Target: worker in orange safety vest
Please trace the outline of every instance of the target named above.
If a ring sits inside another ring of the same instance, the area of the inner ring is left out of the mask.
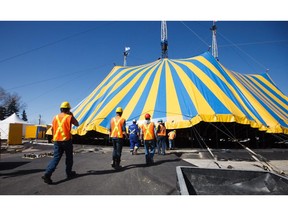
[[[77,175],[75,171],[72,171],[73,161],[73,153],[72,136],[70,132],[72,125],[79,126],[78,122],[70,111],[71,107],[69,103],[65,101],[60,105],[60,109],[61,113],[55,116],[52,122],[52,131],[54,146],[54,153],[53,158],[48,165],[46,169],[45,173],[42,177],[45,183],[50,184],[52,183],[51,177],[57,166],[64,152],[66,156],[66,174],[68,179],[75,177]]]
[[[120,168],[120,163],[121,159],[122,149],[126,136],[126,118],[125,120],[122,116],[123,111],[122,107],[117,107],[116,110],[116,116],[111,119],[110,122],[110,127],[109,131],[110,131],[109,135],[112,140],[113,147],[112,160],[111,166],[116,169],[119,168]]]
[[[159,119],[158,122],[157,129],[156,133],[157,131],[157,149],[158,155],[165,155],[166,145],[166,129],[165,124],[164,124],[162,119]]]
[[[175,142],[176,134],[176,130],[173,130],[168,133],[169,146],[169,150],[173,150],[175,147]]]
[[[151,117],[149,113],[148,113],[146,114],[145,115],[145,123],[140,126],[140,133],[141,141],[142,141],[144,145],[145,153],[146,164],[149,165],[153,164],[154,162],[153,157],[154,159],[155,149],[155,144],[156,142],[155,137],[156,139],[155,130],[155,125],[150,119]]]

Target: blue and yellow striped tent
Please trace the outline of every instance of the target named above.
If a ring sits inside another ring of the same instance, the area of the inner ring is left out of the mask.
[[[73,109],[74,114],[81,125],[73,130],[73,134],[85,135],[88,131],[93,130],[101,133],[108,134],[109,123],[111,118],[115,115],[115,109],[119,106],[123,108],[123,117],[127,119],[127,125],[131,124],[133,119],[137,119],[139,124],[143,123],[146,112],[150,114],[154,122],[161,119],[165,122],[168,129],[176,129],[192,127],[202,121],[207,122],[234,122],[247,125],[269,133],[281,133],[288,134],[288,98],[280,91],[267,74],[245,75],[230,71],[218,62],[208,51],[201,55],[185,59],[161,59],[148,64],[137,66],[115,66],[110,73],[93,92]]]

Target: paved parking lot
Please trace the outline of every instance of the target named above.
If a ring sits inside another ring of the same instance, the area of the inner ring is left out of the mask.
[[[112,146],[96,146],[74,145],[74,164],[73,169],[78,173],[78,177],[70,180],[66,180],[65,169],[65,155],[64,155],[52,177],[53,185],[46,185],[41,178],[47,165],[51,159],[48,153],[52,153],[52,145],[36,144],[31,144],[23,148],[11,150],[7,153],[2,152],[0,162],[0,195],[179,195],[177,188],[177,181],[176,166],[193,166],[205,168],[226,169],[242,169],[263,170],[262,164],[256,161],[251,160],[251,156],[244,150],[212,150],[217,158],[217,165],[206,149],[177,149],[172,151],[168,151],[164,156],[155,154],[155,164],[152,166],[145,166],[145,156],[142,148],[138,155],[131,155],[127,146],[123,148],[121,165],[123,167],[119,170],[114,170],[111,166]],[[286,149],[266,149],[259,152],[268,159],[271,164],[288,174],[288,155]]]

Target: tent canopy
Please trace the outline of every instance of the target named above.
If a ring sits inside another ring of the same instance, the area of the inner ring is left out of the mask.
[[[7,139],[8,137],[10,124],[17,123],[22,124],[23,126],[23,135],[25,135],[25,125],[27,125],[27,122],[26,122],[18,117],[15,112],[14,114],[13,114],[5,119],[1,121],[0,122],[0,127],[1,139]]]
[[[107,134],[110,120],[115,115],[115,111],[118,106],[123,108],[123,117],[127,119],[127,125],[131,124],[133,119],[137,119],[139,124],[143,123],[146,112],[150,114],[154,122],[161,119],[165,122],[168,129],[176,129],[192,127],[202,121],[207,122],[236,122],[242,124],[247,124],[254,128],[271,133],[283,133],[288,134],[288,98],[280,91],[267,74],[245,75],[228,70],[212,56],[208,51],[201,55],[185,59],[160,59],[154,62],[144,65],[129,67],[115,66],[109,74],[92,93],[78,104],[73,110],[75,116],[79,122],[80,126],[72,131],[73,134],[84,135],[91,130]]]

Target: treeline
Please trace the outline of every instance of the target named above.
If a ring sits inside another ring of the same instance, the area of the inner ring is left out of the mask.
[[[11,115],[15,113],[16,113],[18,117],[19,115],[20,110],[22,110],[22,116],[21,116],[24,121],[28,121],[26,112],[25,111],[26,104],[21,103],[21,98],[18,94],[14,93],[9,93],[6,91],[1,87],[0,88],[0,120],[3,120]]]

